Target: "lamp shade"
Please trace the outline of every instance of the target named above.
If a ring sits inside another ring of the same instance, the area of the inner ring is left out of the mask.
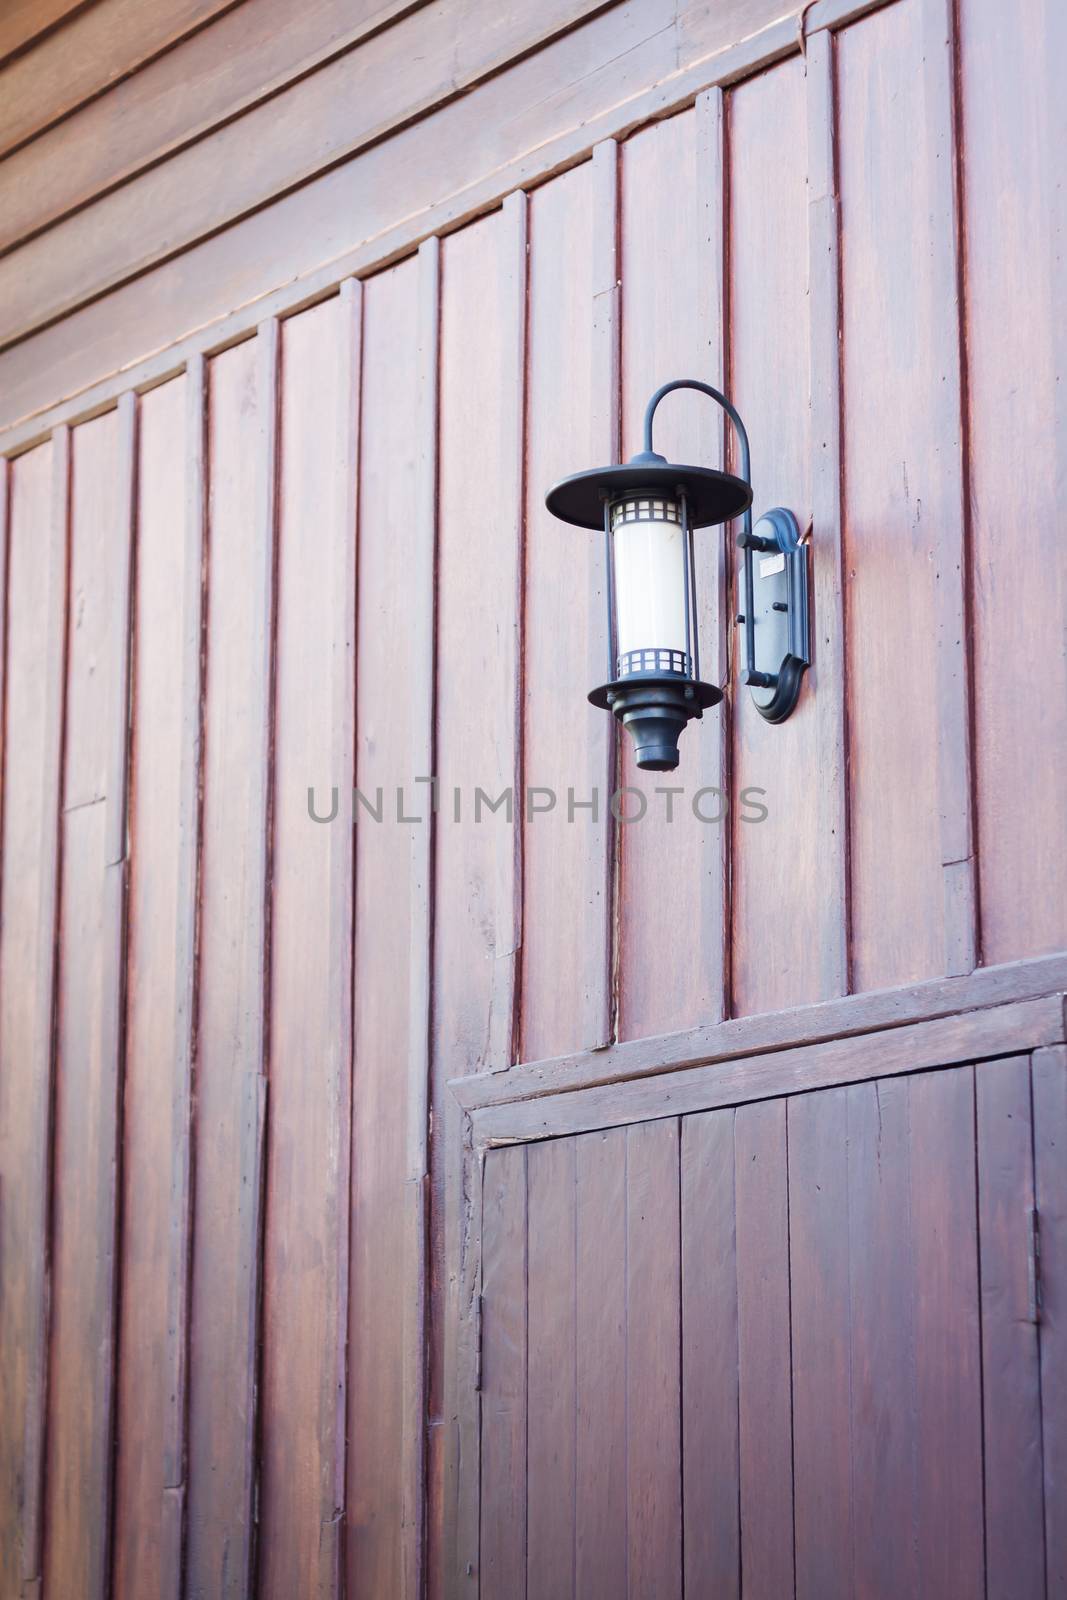
[[[617,649],[616,669],[620,677],[649,671],[691,674],[687,577],[681,510],[677,499],[654,495],[633,496],[614,502],[610,512],[616,607]]]

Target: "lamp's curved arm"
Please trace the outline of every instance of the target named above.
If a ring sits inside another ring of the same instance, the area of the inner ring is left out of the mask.
[[[667,394],[678,389],[692,389],[709,397],[719,404],[733,424],[739,442],[741,476],[751,489],[750,447],[747,432],[738,411],[722,392],[699,380],[682,379],[665,383],[653,394],[646,408],[644,420],[644,447],[646,452],[652,452],[653,421],[658,405]],[[743,553],[746,594],[753,597],[753,550],[775,548],[753,534],[751,504],[742,513],[742,529],[737,542]],[[746,607],[746,616],[737,620],[745,622],[745,682],[756,687],[774,686],[775,679],[757,670],[755,662],[755,639],[751,597]]]
[[[747,431],[739,413],[732,403],[723,393],[712,386],[699,380],[682,379],[671,381],[661,386],[651,397],[646,408],[644,419],[644,448],[646,452],[653,452],[653,420],[659,404],[668,393],[680,389],[690,389],[704,394],[719,404],[733,424],[740,446],[740,465],[742,478],[751,486],[750,450]],[[745,548],[751,535],[751,506],[743,514],[743,527],[739,543]]]

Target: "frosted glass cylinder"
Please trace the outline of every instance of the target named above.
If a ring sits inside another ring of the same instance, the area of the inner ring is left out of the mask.
[[[619,677],[640,671],[692,673],[686,650],[686,619],[687,601],[683,535],[679,506],[673,499],[642,497],[619,501],[612,509],[612,526]]]

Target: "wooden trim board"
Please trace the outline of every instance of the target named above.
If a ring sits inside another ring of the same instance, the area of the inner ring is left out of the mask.
[[[453,1080],[450,1086],[462,1107],[469,1112],[513,1102],[648,1077],[684,1069],[856,1036],[1067,992],[1067,956],[1066,952],[977,970],[966,977],[943,978],[700,1027],[668,1035],[625,1042],[603,1051],[592,1051],[516,1066],[503,1072],[484,1072]]]
[[[475,1147],[486,1147],[566,1135],[697,1112],[1036,1049],[1065,1041],[1064,994],[1057,994],[811,1044],[526,1101],[486,1107],[472,1114]]]

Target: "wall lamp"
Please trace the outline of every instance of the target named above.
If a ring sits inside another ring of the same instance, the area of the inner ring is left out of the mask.
[[[738,543],[743,555],[737,623],[746,630],[742,681],[749,686],[760,713],[772,724],[786,720],[796,704],[809,654],[807,554],[793,513],[776,507],[752,526],[749,440],[739,412],[720,391],[698,380],[680,379],[664,384],[652,395],[644,415],[644,449],[623,464],[580,472],[562,480],[546,494],[547,509],[567,524],[604,531],[608,620],[608,681],[588,694],[592,704],[611,711],[633,737],[638,768],[669,771],[678,765],[678,738],[688,722],[724,698],[721,687],[701,680],[693,530],[743,518]],[[730,419],[739,442],[740,477],[715,469],[670,463],[653,449],[653,422],[657,407],[668,392],[692,388],[716,401]]]

